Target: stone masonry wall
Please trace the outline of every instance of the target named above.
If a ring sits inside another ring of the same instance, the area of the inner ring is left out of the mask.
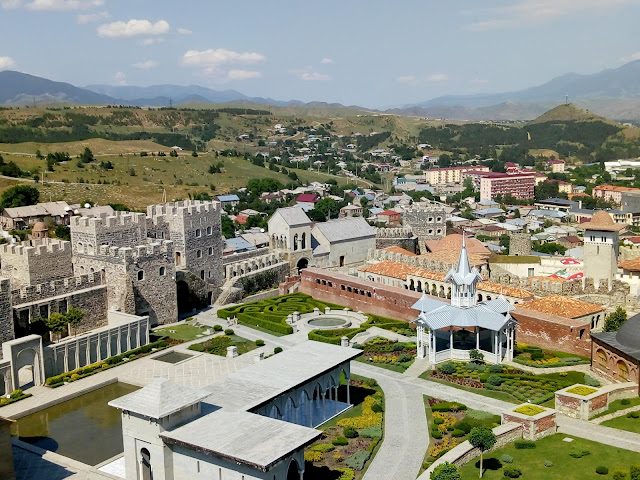
[[[530,255],[531,251],[531,235],[528,233],[522,232],[524,233],[510,233],[509,235],[510,239],[509,252],[510,255],[526,256]]]
[[[418,238],[414,236],[412,230],[408,228],[378,228],[376,231],[376,249],[382,249],[394,246],[400,247],[413,253],[417,253],[418,249]]]
[[[415,205],[403,213],[403,224],[410,227],[419,240],[419,247],[420,253],[425,253],[425,241],[430,240],[437,240],[443,238],[446,234],[446,214],[445,210],[434,206],[427,206]]]
[[[80,253],[95,254],[101,246],[134,247],[145,243],[147,236],[147,227],[145,215],[141,213],[115,212],[114,216],[86,217],[71,217],[70,225],[73,251],[74,255]]]
[[[49,281],[73,276],[71,242],[45,238],[37,241],[27,241],[10,245],[0,245],[0,256],[1,268],[0,275],[11,280],[12,288],[18,288],[22,286],[38,284]]]
[[[13,321],[10,302],[10,281],[4,278],[0,278],[0,345],[5,342],[15,339]],[[2,350],[0,347],[0,361],[2,358]]]

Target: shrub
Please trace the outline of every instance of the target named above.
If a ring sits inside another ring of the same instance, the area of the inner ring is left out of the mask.
[[[434,417],[433,422],[435,425],[439,425],[444,423],[444,419],[442,418],[435,418]]]
[[[323,460],[324,460],[324,452],[309,450],[304,452],[304,460],[310,462],[319,462]]]
[[[377,386],[378,385],[376,380],[371,378],[367,378],[364,382],[368,387],[373,388]]]
[[[441,402],[431,406],[432,412],[441,412],[456,411],[465,410],[468,408],[464,405],[459,403],[453,402]]]
[[[464,420],[458,422],[455,426],[456,429],[464,431],[465,433],[469,433],[473,427],[468,421]]]
[[[409,354],[405,353],[403,353],[398,356],[398,361],[399,363],[403,363],[411,361],[413,357]]]
[[[430,476],[430,480],[459,480],[462,478],[457,468],[454,464],[450,464],[449,462],[445,462],[434,469]]]
[[[23,390],[19,389],[15,389],[17,390],[12,391],[10,395],[10,399],[16,399],[20,398],[23,394]]]
[[[496,364],[494,365],[490,365],[488,368],[489,373],[503,373],[504,369],[502,365],[498,365]]]
[[[575,458],[581,458],[585,456],[590,455],[590,452],[586,450],[582,450],[574,449],[568,454],[572,457]]]
[[[334,446],[343,446],[348,445],[348,441],[347,438],[340,436],[331,441]]]
[[[360,436],[364,438],[381,438],[382,436],[382,427],[377,425],[365,428],[360,431]]]
[[[354,480],[355,476],[355,473],[353,469],[349,468],[345,468],[341,469],[336,469],[340,472],[342,472],[341,476],[336,480]],[[342,459],[338,460],[336,459],[336,455],[341,455],[337,451],[335,455],[334,453],[334,457],[338,462]]]
[[[513,463],[513,457],[507,454],[503,454],[500,459],[503,463],[507,463],[508,464]]]
[[[374,403],[371,407],[371,410],[376,413],[379,413],[383,411],[383,410],[382,406],[378,403]]]
[[[538,360],[542,360],[544,357],[544,353],[541,351],[535,351],[530,354],[530,356],[531,360],[535,361]]]
[[[458,429],[454,429],[451,433],[452,437],[459,438],[459,437],[463,437],[466,433],[462,430]]]
[[[597,474],[602,475],[607,475],[609,471],[609,469],[605,466],[597,466],[595,470]]]
[[[282,352],[284,350],[280,347],[275,347],[274,350],[274,354],[277,354]]]
[[[490,413],[485,411],[472,409],[468,409],[467,412],[466,417],[473,419],[482,420],[486,420],[494,417],[494,415]]]
[[[503,468],[503,473],[505,477],[512,478],[516,478],[520,477],[522,473],[520,469],[517,467],[512,465],[508,465]]]
[[[431,436],[435,439],[438,440],[443,438],[442,432],[441,434],[440,432],[435,430],[431,432]]]
[[[596,379],[590,376],[585,374],[584,379],[584,384],[590,386],[594,387],[598,387],[600,386],[600,382]]]
[[[375,439],[374,437],[368,446],[367,446],[366,450],[369,452],[373,452],[373,451],[378,444],[380,440],[380,438],[379,437],[375,437]]]
[[[80,375],[79,375],[75,373],[71,375],[70,379],[71,381],[75,381],[79,379],[80,379]]]
[[[203,352],[204,350],[204,346],[201,344],[194,344],[190,346],[189,345],[188,349],[194,351],[199,352]]]
[[[234,330],[232,329],[225,329],[224,332],[225,335],[230,336],[234,334]]]
[[[536,445],[534,441],[528,440],[518,440],[514,442],[514,445],[516,449],[532,449],[536,448]]]
[[[344,427],[343,432],[344,437],[349,438],[354,438],[358,437],[358,433],[356,429],[352,427],[347,426],[349,427]]]
[[[255,341],[256,346],[261,347],[265,345],[265,344],[264,340],[260,339],[259,339]]]
[[[392,344],[390,348],[390,351],[395,352],[404,350],[405,346],[401,343],[397,342],[397,343]]]
[[[503,382],[504,381],[503,378],[498,375],[494,375],[496,374],[492,375],[487,379],[487,383],[494,386],[500,386]]]
[[[348,458],[345,463],[348,467],[359,471],[363,469],[366,462],[370,457],[371,453],[365,450],[362,450],[355,453]]]
[[[553,462],[552,462],[548,460],[547,459],[544,463],[544,466],[547,467],[553,467]]]
[[[217,324],[213,326],[213,330],[217,332],[219,332],[223,330],[223,327],[220,325]]]
[[[627,480],[627,474],[625,471],[619,470],[617,470],[613,472],[612,476],[613,480]]]
[[[312,446],[310,450],[315,451],[317,451],[325,453],[329,452],[335,449],[335,446],[331,444],[319,444]]]
[[[636,418],[634,419],[640,418],[640,411],[632,411],[634,412],[629,412],[627,415],[628,418]]]
[[[456,370],[456,368],[454,364],[450,362],[445,362],[447,363],[444,363],[438,367],[438,371],[444,374],[453,374]]]
[[[630,480],[640,480],[640,464],[630,465]]]
[[[628,399],[622,399],[621,401],[621,405],[630,405],[630,400]]]
[[[358,343],[354,343],[352,346],[352,348],[358,349],[360,350],[364,350],[365,347],[362,345]]]

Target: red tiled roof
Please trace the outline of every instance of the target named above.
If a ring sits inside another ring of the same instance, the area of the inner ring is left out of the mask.
[[[386,210],[386,211],[379,213],[378,216],[383,215],[388,216],[401,215],[400,212],[399,212],[392,210]]]
[[[462,246],[462,235],[458,234],[450,234],[439,240],[435,241],[426,241],[427,248],[432,252],[447,251],[454,251],[458,256]],[[466,238],[466,248],[468,253],[489,254],[490,252],[488,248],[484,246],[481,242],[474,238]]]
[[[397,246],[391,246],[383,249],[383,250],[394,253],[398,253],[403,255],[412,256],[417,256],[417,254],[411,252],[401,247]]]
[[[246,215],[237,215],[235,218],[235,222],[239,224],[246,224],[247,221],[249,217]]]
[[[558,315],[567,318],[575,318],[604,311],[606,309],[600,305],[595,304],[560,295],[553,295],[522,303],[521,307],[527,309],[549,314]]]
[[[296,202],[314,203],[318,201],[319,197],[315,194],[300,194],[297,198]]]
[[[640,257],[636,257],[636,258],[629,260],[624,261],[619,264],[619,268],[630,271],[640,271]]]

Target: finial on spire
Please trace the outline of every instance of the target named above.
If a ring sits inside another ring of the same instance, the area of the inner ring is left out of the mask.
[[[466,248],[466,233],[463,229],[462,238],[462,248]]]

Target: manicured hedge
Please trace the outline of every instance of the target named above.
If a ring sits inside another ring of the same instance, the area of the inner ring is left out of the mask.
[[[366,331],[364,328],[342,328],[344,329],[324,330],[314,330],[308,333],[309,340],[312,340],[336,345],[340,345],[342,336],[345,336],[350,339],[359,333]]]

